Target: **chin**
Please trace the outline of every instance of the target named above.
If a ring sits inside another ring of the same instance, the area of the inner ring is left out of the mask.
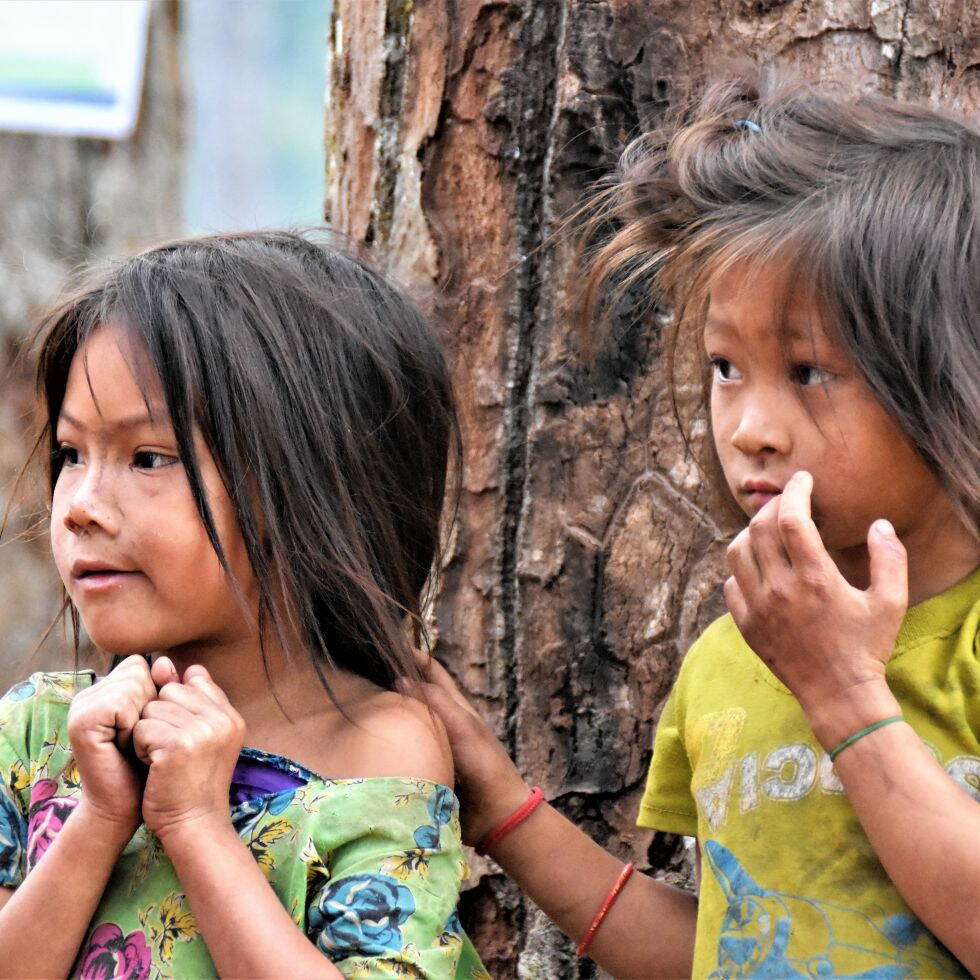
[[[158,633],[142,628],[131,622],[127,623],[109,622],[97,617],[92,622],[83,617],[82,622],[86,633],[97,648],[112,656],[143,655],[165,649],[172,645],[168,638]]]

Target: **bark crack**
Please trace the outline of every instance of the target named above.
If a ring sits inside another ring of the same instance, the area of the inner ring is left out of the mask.
[[[520,585],[517,571],[521,526],[528,495],[529,447],[535,326],[540,314],[542,253],[541,248],[547,213],[548,183],[546,147],[557,101],[558,80],[557,59],[564,42],[565,20],[564,4],[530,4],[522,24],[520,46],[526,64],[510,70],[504,84],[513,139],[507,158],[515,179],[517,275],[510,311],[509,367],[505,411],[506,441],[503,462],[503,490],[504,506],[499,577],[500,589],[500,661],[514,665],[505,675],[504,715],[507,720],[506,737],[511,753],[516,756],[517,742],[519,660],[518,655],[518,623],[520,612]]]
[[[893,66],[894,84],[895,89],[893,94],[897,95],[898,83],[900,79],[903,59],[908,41],[908,23],[911,0],[906,0],[903,6],[896,53]]]
[[[413,4],[398,0],[387,0],[384,40],[384,73],[378,108],[377,138],[377,178],[370,219],[365,236],[367,245],[387,246],[394,217],[396,188],[398,178],[403,100],[406,81],[408,43],[413,16]]]

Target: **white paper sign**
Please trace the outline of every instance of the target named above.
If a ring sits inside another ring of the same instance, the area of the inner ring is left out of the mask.
[[[0,129],[18,131],[126,140],[133,132],[138,115],[146,51],[149,0],[1,0],[0,5]]]

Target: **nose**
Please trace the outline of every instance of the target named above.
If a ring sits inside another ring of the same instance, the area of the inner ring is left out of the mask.
[[[785,399],[776,398],[760,393],[755,397],[747,399],[743,402],[737,425],[731,436],[731,443],[741,453],[752,456],[787,455],[791,449],[790,426],[790,416],[795,406],[785,405]]]
[[[88,468],[84,475],[70,492],[67,501],[63,520],[66,528],[74,534],[99,529],[111,536],[115,536],[119,527],[118,511],[110,497],[108,483],[103,472],[97,467],[93,466]]]

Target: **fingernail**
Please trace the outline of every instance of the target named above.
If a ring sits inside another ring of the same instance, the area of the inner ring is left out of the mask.
[[[877,519],[873,525],[873,530],[879,535],[883,537],[895,537],[895,531],[893,526],[887,519]]]

